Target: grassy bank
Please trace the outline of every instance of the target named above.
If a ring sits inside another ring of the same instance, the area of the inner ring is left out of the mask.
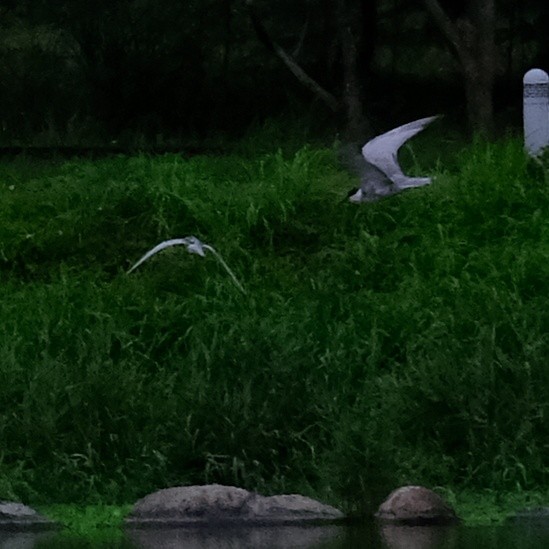
[[[545,175],[527,164],[519,141],[509,140],[498,144],[443,148],[436,143],[402,154],[411,171],[436,173],[434,185],[360,207],[344,202],[346,191],[357,182],[338,167],[332,150],[312,147],[268,153],[244,148],[223,156],[142,156],[40,163],[21,158],[0,163],[0,406],[0,497],[39,503],[125,504],[151,491],[168,485],[213,482],[233,484],[265,493],[298,491],[350,509],[369,511],[396,485],[406,483],[502,491],[536,488],[547,480],[549,377],[548,320],[549,190]],[[128,276],[125,271],[147,250],[162,240],[192,234],[215,247],[247,291],[243,294],[212,255],[202,258],[177,247],[161,252]]]

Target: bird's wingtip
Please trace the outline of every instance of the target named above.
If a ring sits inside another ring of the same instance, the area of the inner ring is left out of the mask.
[[[417,122],[425,124],[429,124],[433,122],[438,119],[442,118],[444,115],[440,113],[438,114],[432,115],[418,120]]]

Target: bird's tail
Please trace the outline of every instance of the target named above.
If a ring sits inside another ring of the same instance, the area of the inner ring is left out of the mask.
[[[429,177],[404,177],[400,178],[395,182],[398,188],[402,190],[410,188],[421,187],[430,184],[433,180]]]

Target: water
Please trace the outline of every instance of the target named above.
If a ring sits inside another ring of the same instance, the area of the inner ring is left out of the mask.
[[[319,526],[299,527],[295,526],[200,529],[196,528],[155,530],[151,529],[127,531],[123,538],[95,541],[88,539],[71,537],[65,533],[21,534],[0,531],[0,549],[67,549],[72,548],[149,549],[333,549],[363,548],[374,549],[487,549],[545,549],[549,547],[549,523],[524,522],[519,524],[508,523],[502,526],[484,527],[451,526],[437,527],[378,526],[374,524],[351,526]]]

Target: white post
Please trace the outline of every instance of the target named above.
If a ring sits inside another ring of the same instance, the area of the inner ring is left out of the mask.
[[[549,146],[549,75],[544,71],[540,69],[531,69],[524,75],[523,82],[523,110],[525,147],[527,152],[532,156],[538,155],[545,147]]]

